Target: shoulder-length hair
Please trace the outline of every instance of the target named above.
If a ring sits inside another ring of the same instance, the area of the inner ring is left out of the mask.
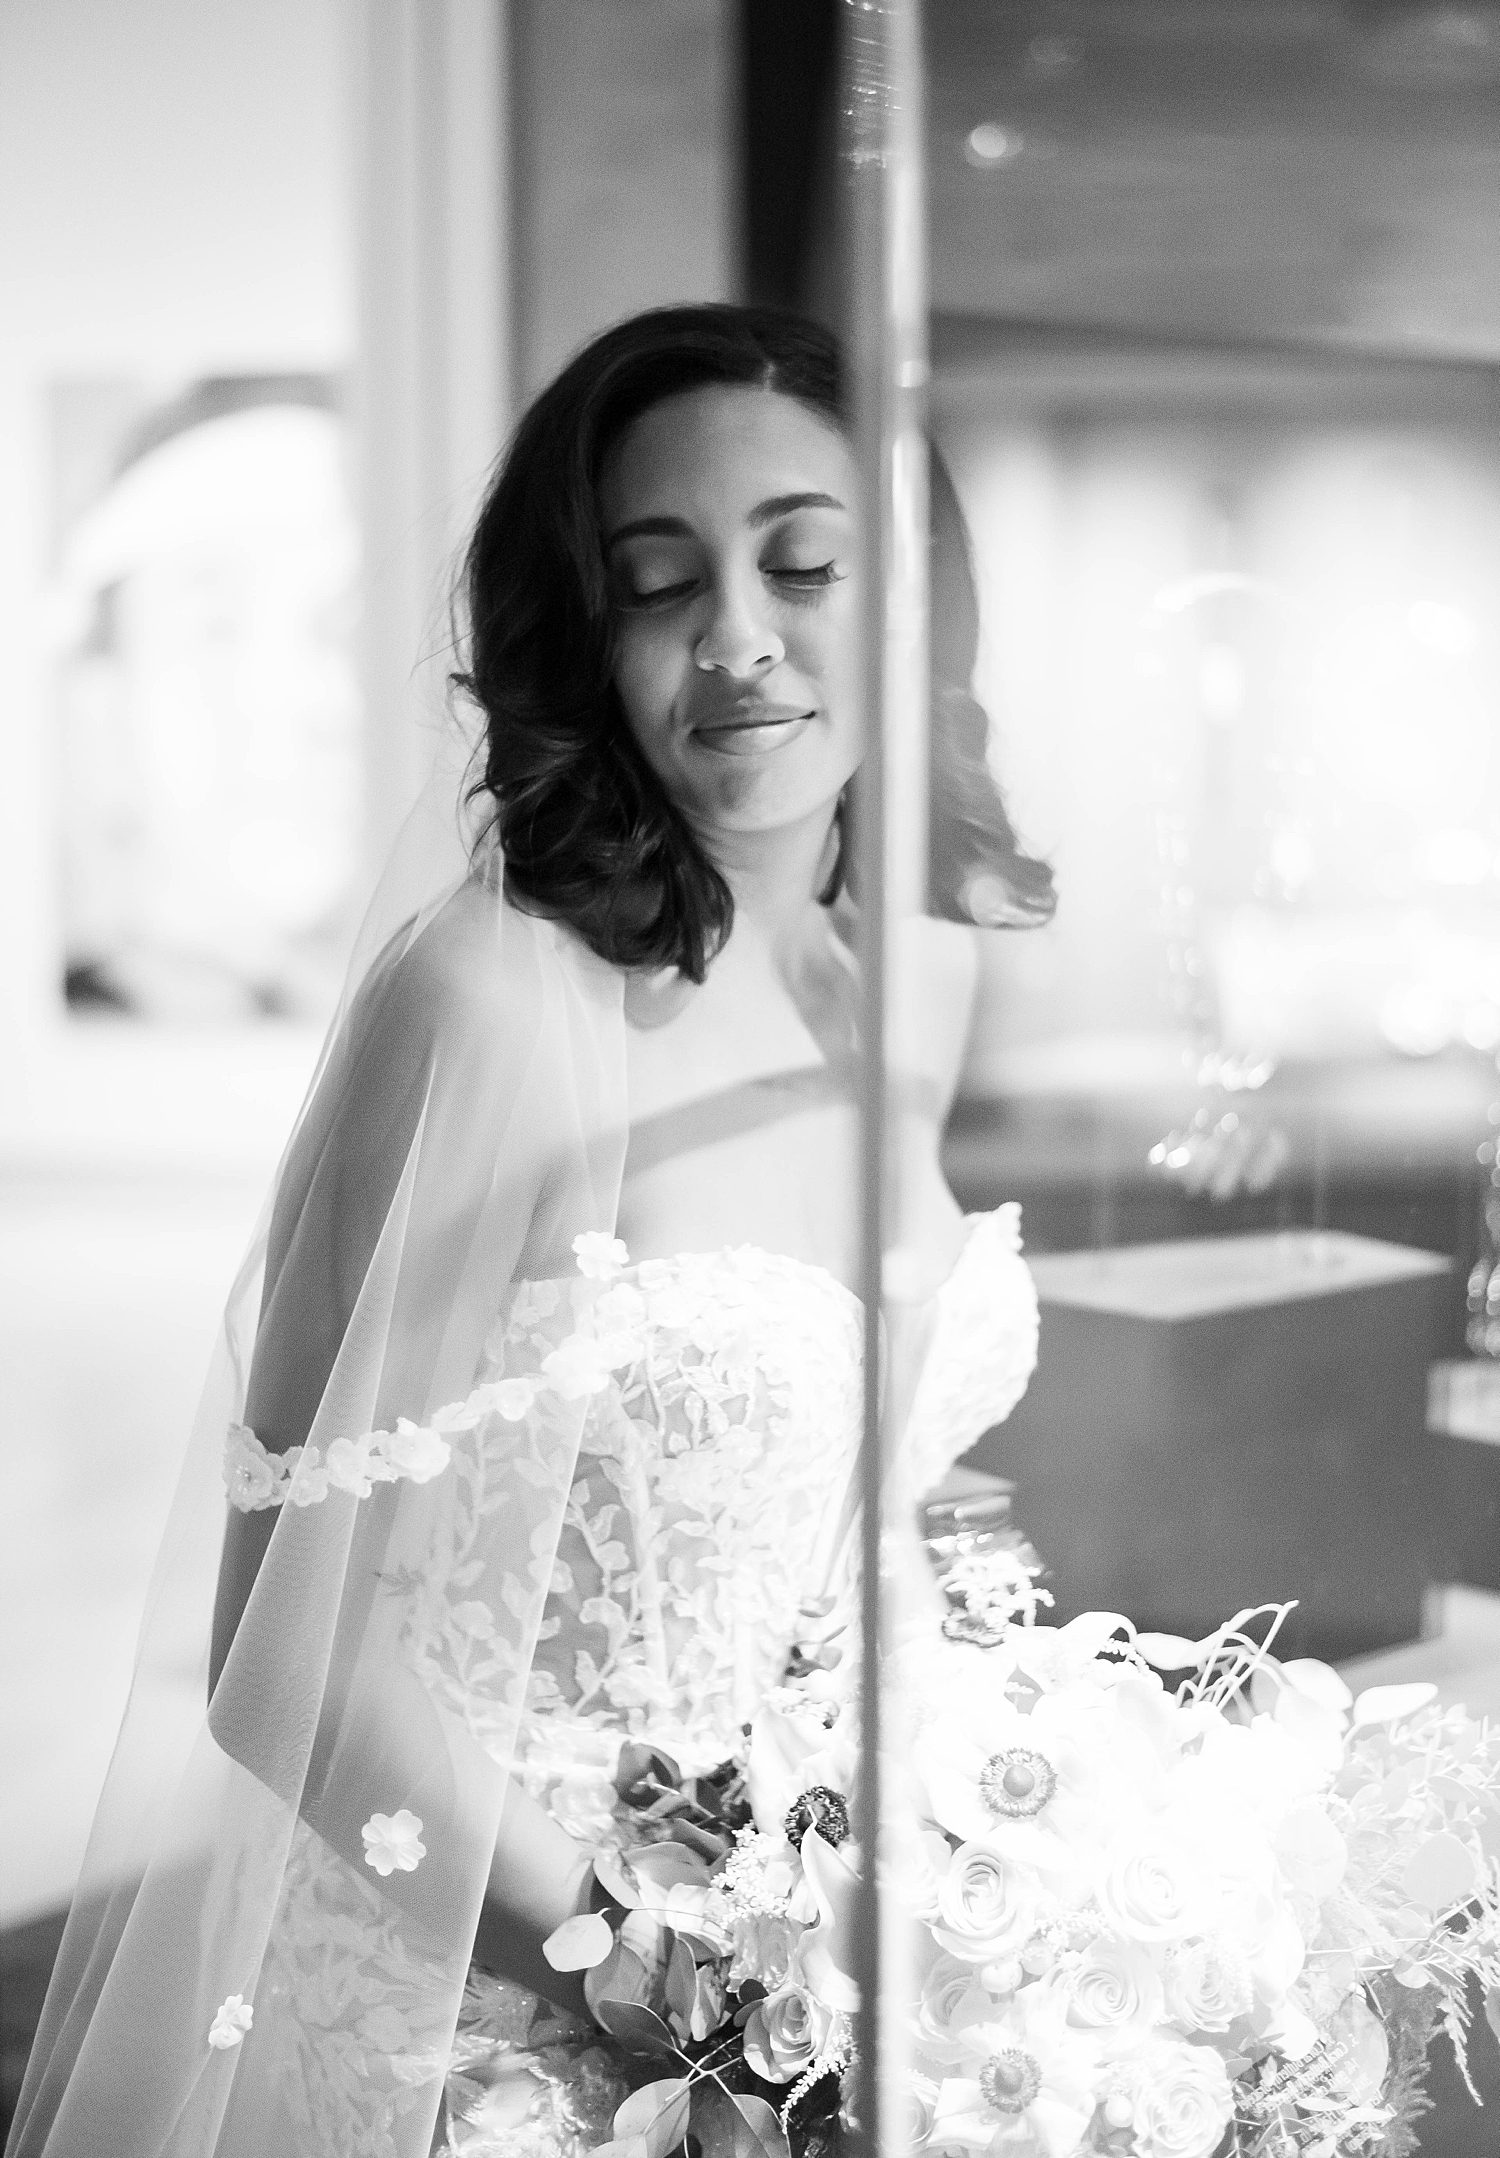
[[[468,665],[451,678],[483,711],[484,736],[470,798],[490,811],[483,830],[500,841],[508,895],[528,910],[564,920],[605,960],[632,969],[675,967],[699,982],[733,925],[732,892],[637,747],[613,685],[613,626],[596,495],[603,463],[625,430],[659,401],[705,386],[750,386],[792,397],[842,429],[848,427],[848,388],[837,342],[819,324],[779,310],[720,304],[656,309],[615,325],[586,346],[527,410],[488,490],[463,566]],[[1047,920],[1055,904],[1050,868],[1022,851],[988,762],[989,719],[969,691],[978,638],[978,606],[961,509],[946,470],[933,457],[931,911],[955,920],[1026,923]],[[823,901],[836,899],[844,879],[842,848]]]

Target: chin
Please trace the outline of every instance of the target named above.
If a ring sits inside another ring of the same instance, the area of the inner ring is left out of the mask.
[[[826,759],[818,758],[817,769],[809,770],[807,760],[794,761],[790,752],[784,764],[773,756],[749,768],[715,773],[712,787],[696,786],[682,804],[692,800],[694,821],[705,827],[741,833],[778,830],[807,821],[821,814],[830,819],[850,774],[840,765],[830,767]]]
[[[831,820],[842,787],[794,788],[772,783],[768,780],[762,784],[719,793],[703,805],[695,820],[706,831],[718,830],[743,835],[758,832],[768,833],[800,825],[820,816]]]

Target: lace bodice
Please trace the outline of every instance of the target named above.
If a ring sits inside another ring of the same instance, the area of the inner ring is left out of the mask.
[[[746,1247],[631,1264],[622,1244],[595,1234],[579,1238],[577,1276],[519,1285],[491,1332],[475,1392],[424,1428],[405,1425],[288,1466],[241,1432],[227,1468],[237,1504],[291,1504],[317,1528],[329,1487],[381,1504],[376,1488],[414,1480],[426,1496],[385,1550],[383,1611],[394,1663],[412,1681],[413,1714],[437,1708],[513,1769],[563,1826],[590,1845],[639,1840],[639,1827],[614,1789],[621,1742],[636,1737],[672,1754],[685,1772],[710,1768],[736,1751],[744,1720],[781,1675],[809,1599],[848,1600],[849,1493],[861,1426],[863,1314],[858,1299],[820,1268]],[[439,1978],[367,1873],[301,1826],[288,1865],[284,1920],[256,1991],[256,2034],[296,2066],[296,2107],[306,2148],[335,2148],[337,2124],[358,2118],[371,2153],[391,2149],[388,2123],[428,2073],[434,2046],[447,2048],[448,2152],[468,2158],[578,2158],[604,2140],[625,2087],[598,2048],[598,2033],[493,1972],[471,1970],[455,2035],[433,2028],[426,2004],[443,1997]],[[926,1350],[898,1470],[912,1501],[1019,1398],[1035,1360],[1036,1303],[1013,1206],[970,1220],[958,1262],[926,1312]],[[432,1865],[444,1830],[419,1819]],[[334,2042],[351,2015],[359,2016],[360,2041]]]
[[[630,1264],[619,1244],[587,1261],[592,1279],[522,1285],[490,1339],[482,1381],[500,1383],[518,1366],[591,1388],[520,1733],[517,1763],[527,1784],[575,1834],[595,1842],[611,1833],[614,1770],[622,1737],[650,1739],[692,1773],[731,1754],[743,1723],[780,1675],[806,1602],[839,1592],[860,1421],[862,1316],[859,1300],[821,1268],[749,1247]],[[971,1218],[959,1260],[932,1305],[927,1351],[903,1445],[901,1475],[912,1501],[1019,1398],[1036,1358],[1036,1299],[1020,1251],[1018,1208]]]

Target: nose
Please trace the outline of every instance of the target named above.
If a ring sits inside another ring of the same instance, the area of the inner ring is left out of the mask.
[[[710,613],[693,648],[693,664],[703,672],[721,671],[734,676],[751,677],[767,671],[785,657],[785,646],[768,615],[759,590],[740,580],[726,579],[713,588]]]

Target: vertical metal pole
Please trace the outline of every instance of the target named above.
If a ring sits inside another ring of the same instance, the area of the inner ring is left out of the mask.
[[[894,2148],[893,2094],[904,1992],[896,1915],[882,1909],[878,1861],[886,1799],[883,1759],[889,1736],[881,1695],[882,1655],[890,1633],[889,1588],[881,1573],[891,1397],[882,1371],[898,1330],[894,1308],[887,1312],[888,1258],[906,1242],[906,1176],[899,1114],[894,1114],[888,1068],[910,1024],[903,984],[901,921],[923,907],[926,881],[927,612],[926,283],[920,0],[845,0],[843,85],[848,218],[846,337],[856,388],[856,441],[862,481],[866,751],[859,779],[856,824],[862,998],[861,1287],[865,1305],[864,1426],[861,1463],[862,1695],[860,1839],[864,1878],[855,1926],[860,2000],[856,2110],[864,2149],[871,2157]]]

